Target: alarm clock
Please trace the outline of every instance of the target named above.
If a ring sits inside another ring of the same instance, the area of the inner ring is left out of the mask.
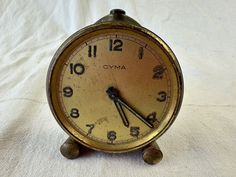
[[[162,153],[155,140],[160,137],[173,123],[180,109],[183,97],[183,78],[180,66],[175,55],[167,44],[159,37],[149,30],[143,27],[133,19],[126,15],[124,10],[118,9],[112,9],[110,14],[102,18],[95,23],[76,32],[67,39],[59,48],[53,57],[48,70],[47,79],[47,96],[49,105],[54,116],[58,123],[69,136],[65,143],[61,147],[61,153],[67,158],[72,159],[79,156],[79,150],[81,146],[100,151],[111,153],[119,153],[133,151],[139,149],[143,149],[143,157],[144,161],[150,164],[154,164],[158,162],[162,159]]]

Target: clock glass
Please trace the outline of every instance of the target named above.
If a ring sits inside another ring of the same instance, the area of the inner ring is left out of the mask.
[[[93,26],[79,32],[74,35],[66,41],[58,51],[54,57],[49,75],[48,91],[52,110],[57,120],[67,133],[82,144],[93,149],[111,152],[121,152],[133,150],[146,145],[157,138],[164,133],[173,122],[179,109],[182,99],[182,78],[180,68],[174,55],[168,46],[158,37],[149,31],[121,26],[105,25],[101,27]]]

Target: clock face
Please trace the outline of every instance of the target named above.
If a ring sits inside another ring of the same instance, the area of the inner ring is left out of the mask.
[[[174,120],[180,106],[182,98],[181,72],[177,62],[171,51],[162,40],[155,36],[155,38],[140,30],[121,27],[112,28],[106,27],[94,28],[94,27],[78,33],[71,37],[58,51],[50,68],[48,79],[48,86],[49,100],[53,112],[57,120],[66,132],[75,139],[86,146],[94,149],[111,152],[121,152],[136,149],[145,145],[161,135],[170,125]]]

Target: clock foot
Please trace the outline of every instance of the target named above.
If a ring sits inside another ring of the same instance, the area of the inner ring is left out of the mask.
[[[157,143],[155,142],[157,141],[155,141],[151,143],[145,147],[144,148],[142,154],[143,160],[147,163],[152,165],[157,163],[161,161],[163,157],[163,155]]]
[[[65,157],[69,159],[74,159],[78,157],[80,153],[80,148],[78,143],[71,138],[70,137],[61,145],[60,150],[61,154]]]

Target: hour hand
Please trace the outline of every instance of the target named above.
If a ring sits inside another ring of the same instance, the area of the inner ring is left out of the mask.
[[[122,120],[124,125],[127,127],[129,127],[129,122],[122,107],[120,103],[116,101],[114,101],[116,107]]]
[[[108,95],[113,101],[116,107],[117,111],[118,111],[123,123],[126,127],[129,127],[129,122],[126,116],[121,104],[118,102],[116,98],[117,98],[118,92],[117,90],[114,90],[110,88],[111,89],[109,89],[106,91]]]

